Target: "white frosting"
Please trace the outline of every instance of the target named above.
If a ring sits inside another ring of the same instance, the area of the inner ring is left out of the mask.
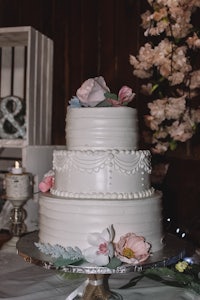
[[[40,207],[39,214],[40,228],[39,237],[41,242],[66,246],[79,247],[83,250],[88,247],[87,239],[89,233],[100,232],[112,224],[115,231],[114,243],[118,241],[121,236],[130,232],[144,236],[147,242],[151,243],[153,252],[162,249],[162,231],[161,194],[155,191],[151,186],[149,177],[151,170],[150,151],[137,150],[138,134],[136,109],[128,107],[103,107],[101,108],[68,108],[66,129],[67,145],[67,150],[54,150],[53,167],[55,174],[55,182],[50,194],[42,194],[40,198]]]
[[[113,225],[115,232],[114,242],[117,242],[122,235],[131,232],[144,236],[148,242],[152,243],[152,252],[157,251],[162,248],[162,234],[161,203],[161,195],[158,193],[154,193],[151,197],[147,197],[143,199],[131,200],[103,200],[64,199],[47,194],[43,194],[40,199],[40,209],[39,213],[40,217],[40,228],[39,237],[41,242],[53,244],[59,244],[63,246],[77,246],[82,250],[90,246],[87,241],[88,233],[101,232],[107,227]]]
[[[153,190],[150,185],[149,175],[151,171],[150,156],[150,151],[125,151],[119,150],[75,151],[55,150],[53,157],[53,168],[55,172],[55,179],[54,186],[51,190],[52,194],[63,197],[103,199],[130,199],[139,198],[152,195]]]
[[[137,111],[130,107],[108,107],[86,108],[72,108],[68,107],[66,122],[66,132],[67,150],[84,150],[112,149],[133,150],[137,149],[138,143],[138,128]]]

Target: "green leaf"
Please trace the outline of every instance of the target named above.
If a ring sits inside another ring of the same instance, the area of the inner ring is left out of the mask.
[[[109,102],[110,101],[105,100],[101,101],[103,102],[98,103],[95,107],[109,107],[113,105]]]
[[[152,87],[151,91],[151,95],[159,86],[158,84],[154,84]]]
[[[177,147],[177,142],[173,140],[171,142],[170,140],[169,146],[170,150],[174,151]]]
[[[190,284],[189,288],[196,292],[196,293],[200,294],[200,282],[198,281],[199,282],[195,281],[192,281]]]
[[[111,269],[114,269],[120,266],[122,263],[117,257],[113,257],[110,261],[110,262],[105,266]]]
[[[72,259],[64,259],[63,257],[59,257],[54,263],[55,266],[58,267],[66,266],[72,264],[77,265],[75,264],[82,263],[83,261],[83,259],[76,259],[78,260]]]
[[[195,280],[194,278],[194,274],[191,275],[184,272],[177,272],[176,270],[168,268],[158,268],[154,269],[147,269],[144,273],[145,276],[156,281],[158,281],[166,285],[176,287],[187,288],[194,291],[199,294],[200,294],[200,283],[199,279]]]
[[[106,98],[110,98],[116,100],[118,100],[118,96],[116,94],[107,92],[104,94]]]
[[[121,287],[119,288],[121,289],[125,289],[136,286],[139,281],[144,278],[144,275],[142,274],[140,275],[135,277],[131,279],[128,283]]]
[[[164,268],[165,267],[161,268],[151,268],[144,271],[145,276],[146,275],[153,274],[160,276],[165,276],[172,277],[176,274],[175,273],[172,269],[168,268]]]

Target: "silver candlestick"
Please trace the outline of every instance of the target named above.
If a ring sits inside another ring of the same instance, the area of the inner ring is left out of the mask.
[[[27,197],[27,200],[12,200],[8,199],[11,203],[13,206],[13,210],[12,208],[10,217],[11,223],[10,230],[12,235],[15,236],[19,237],[20,236],[27,231],[26,225],[24,222],[25,218],[26,220],[27,213],[23,206],[26,202],[28,199]]]
[[[16,252],[16,244],[19,239],[21,235],[25,233],[27,229],[24,222],[27,214],[25,209],[23,207],[27,200],[31,198],[32,196],[33,185],[32,182],[32,175],[29,173],[25,173],[21,167],[19,167],[19,163],[15,161],[15,166],[10,173],[6,174],[5,183],[6,181],[6,196],[7,200],[12,204],[13,208],[11,211],[10,218],[11,223],[10,230],[12,237],[6,244],[4,244],[1,250],[5,250],[9,252]]]

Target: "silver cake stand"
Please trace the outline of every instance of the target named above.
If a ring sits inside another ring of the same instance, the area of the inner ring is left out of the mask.
[[[55,267],[53,258],[40,252],[34,243],[38,241],[38,233],[37,231],[29,233],[21,237],[17,244],[18,254],[23,257],[25,261],[40,266],[44,268],[58,270],[67,273],[76,273],[87,274],[87,281],[76,291],[68,298],[67,296],[66,300],[71,299],[78,299],[87,300],[94,299],[99,300],[122,299],[121,295],[111,292],[108,286],[108,279],[109,275],[118,273],[139,272],[149,268],[165,267],[174,264],[185,256],[187,245],[186,241],[171,234],[166,234],[164,241],[164,247],[159,251],[155,252],[144,262],[138,265],[123,264],[115,269],[111,269],[107,267],[98,267],[88,263],[84,263],[80,265],[69,265],[57,268]]]

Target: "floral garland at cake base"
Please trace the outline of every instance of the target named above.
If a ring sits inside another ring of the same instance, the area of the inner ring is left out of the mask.
[[[41,252],[54,258],[54,265],[57,267],[62,267],[67,265],[88,262],[97,266],[105,266],[111,268],[115,268],[123,262],[134,265],[136,265],[144,261],[149,257],[151,245],[145,241],[144,237],[135,235],[134,233],[128,233],[124,235],[120,238],[119,242],[115,243],[113,241],[115,233],[112,225],[108,228],[104,229],[101,233],[95,232],[88,235],[88,240],[89,247],[81,251],[78,247],[65,247],[58,245],[51,245],[48,243],[35,243],[36,247],[38,247]]]

